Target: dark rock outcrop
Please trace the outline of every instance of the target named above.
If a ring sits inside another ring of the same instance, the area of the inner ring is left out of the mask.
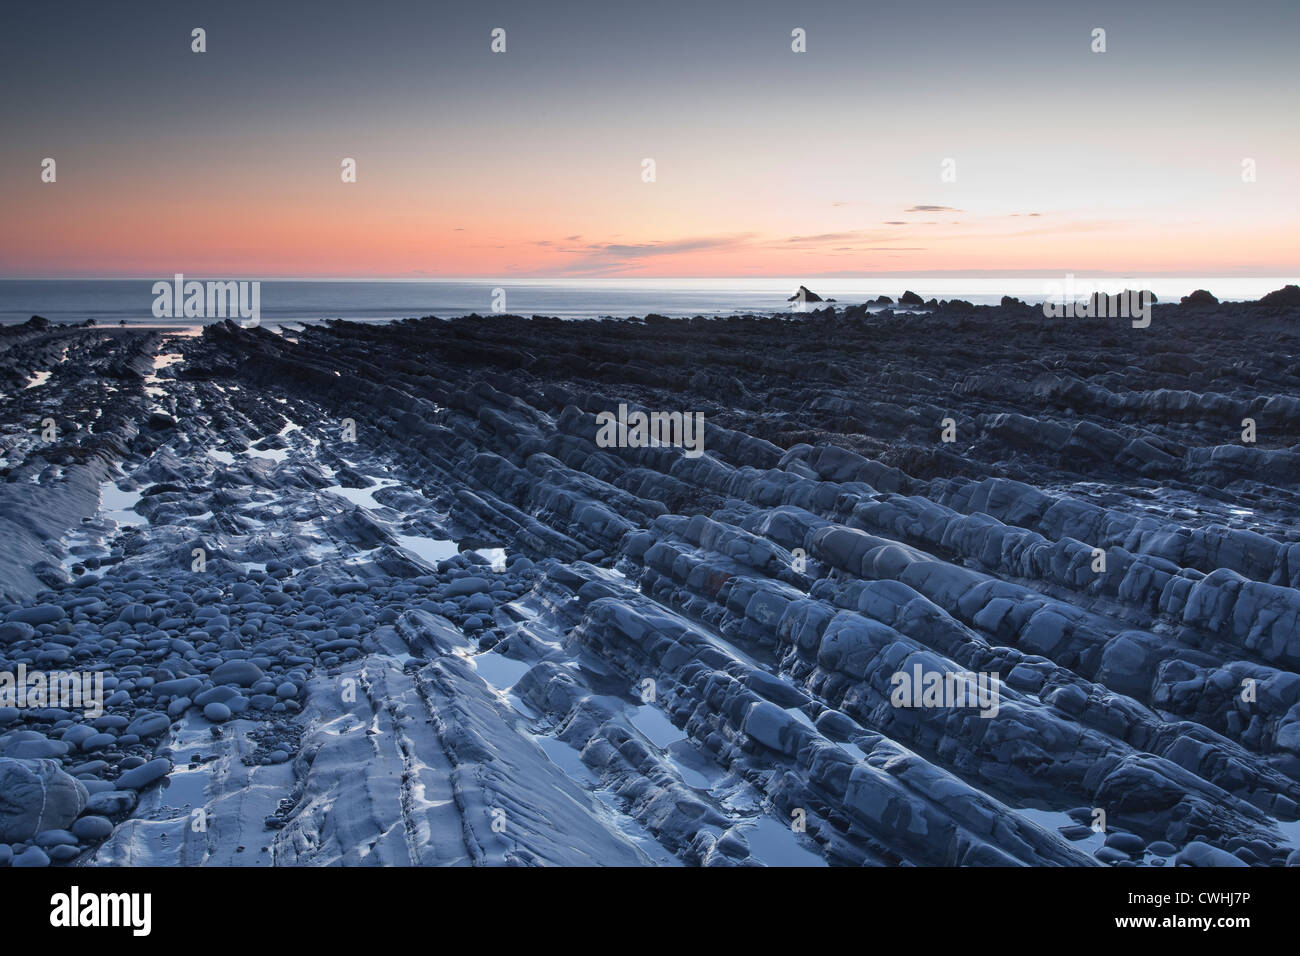
[[[1300,307],[1300,286],[1293,284],[1288,284],[1282,288],[1269,293],[1258,300],[1258,304],[1267,306]]]
[[[801,285],[794,295],[790,296],[786,301],[795,302],[812,302],[833,301],[835,300],[823,300],[823,298],[810,290],[805,286]]]

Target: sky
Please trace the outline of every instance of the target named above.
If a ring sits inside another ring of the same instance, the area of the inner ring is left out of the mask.
[[[850,2],[475,2],[196,2],[69,3],[5,4],[0,24],[0,276],[623,277],[1110,274],[1250,276],[1300,273],[1300,4],[1293,0],[1102,2],[903,2],[891,10]],[[193,52],[193,28],[206,30],[206,52]],[[491,51],[495,28],[505,29],[505,53]],[[355,159],[356,182],[343,182],[343,160]],[[806,52],[794,52],[793,30],[804,30]],[[55,182],[42,181],[45,159],[54,159]],[[1105,30],[1105,52],[1093,52],[1096,28]]]

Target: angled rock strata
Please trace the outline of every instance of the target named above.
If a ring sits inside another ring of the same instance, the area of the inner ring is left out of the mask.
[[[0,331],[0,672],[98,674],[103,710],[44,695],[0,700],[0,864],[364,865],[1283,865],[1300,859],[1300,312],[1287,303],[1226,305],[1196,294],[1184,306],[1158,305],[1149,328],[1098,319],[1051,320],[1015,301],[996,309],[949,303],[931,315],[828,308],[795,317],[579,322],[506,316],[267,329],[218,324],[195,336],[30,323]],[[671,414],[704,416],[702,456],[670,442]],[[599,414],[627,411],[622,443],[598,440]]]

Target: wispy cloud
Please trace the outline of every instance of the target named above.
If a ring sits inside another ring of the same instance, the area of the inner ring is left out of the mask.
[[[781,243],[795,245],[817,245],[836,242],[855,241],[864,241],[869,239],[869,235],[861,230],[855,230],[802,236],[792,236],[780,241]]]
[[[754,233],[686,238],[668,241],[657,241],[638,243],[589,243],[575,250],[580,256],[565,267],[565,271],[572,273],[607,273],[621,271],[647,259],[693,253],[730,250],[746,245],[753,239]]]
[[[594,244],[587,247],[592,255],[606,255],[617,258],[635,259],[733,247],[742,244],[750,238],[752,233],[735,236],[703,237],[665,242],[653,242],[630,244]]]

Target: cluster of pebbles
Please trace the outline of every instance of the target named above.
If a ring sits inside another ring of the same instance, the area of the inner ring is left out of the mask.
[[[52,707],[0,707],[0,858],[19,866],[66,862],[111,833],[112,826],[135,810],[140,792],[165,779],[175,763],[202,756],[176,752],[168,743],[174,722],[188,714],[217,728],[237,718],[256,723],[256,762],[276,764],[291,760],[299,751],[299,732],[291,718],[300,711],[309,674],[335,669],[376,649],[370,634],[411,606],[459,620],[470,630],[482,630],[478,615],[499,600],[511,600],[525,588],[517,574],[492,572],[483,558],[444,561],[444,569],[402,582],[378,596],[354,583],[314,586],[275,577],[283,568],[269,562],[267,571],[213,571],[202,588],[132,571],[125,575],[84,573],[69,588],[37,594],[37,603],[6,607],[0,630],[0,654],[8,672],[102,672],[103,714]]]

